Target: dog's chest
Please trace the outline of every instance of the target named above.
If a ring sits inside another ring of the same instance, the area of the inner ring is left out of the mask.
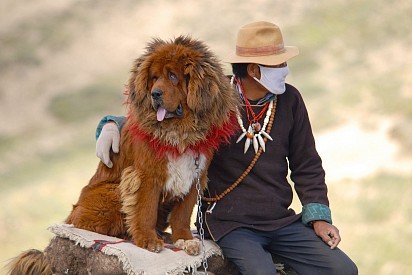
[[[196,170],[196,157],[193,153],[189,152],[177,157],[168,156],[168,162],[167,166],[168,172],[168,177],[166,183],[164,187],[164,191],[168,193],[174,197],[182,197],[186,195],[189,191],[197,175]],[[205,169],[206,161],[206,157],[201,154],[199,158],[199,173]]]

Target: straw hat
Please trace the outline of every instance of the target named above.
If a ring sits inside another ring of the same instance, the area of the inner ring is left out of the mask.
[[[299,54],[298,48],[293,46],[284,46],[282,34],[278,26],[268,22],[261,21],[248,24],[241,27],[237,35],[236,52],[230,55],[225,61],[229,63],[253,63],[265,65],[277,65],[282,63]]]

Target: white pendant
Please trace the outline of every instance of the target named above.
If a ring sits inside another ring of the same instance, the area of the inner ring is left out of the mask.
[[[246,153],[250,145],[251,140],[248,138],[246,138],[244,149],[244,155]]]
[[[255,152],[256,154],[259,148],[258,143],[256,136],[257,135],[253,136],[253,145]]]
[[[260,133],[262,134],[267,138],[272,141],[273,141],[273,140],[270,135],[265,132],[266,131],[261,131]]]
[[[262,148],[265,153],[265,143],[261,135],[259,134],[258,133],[257,138],[258,140],[260,145]]]
[[[249,133],[253,133],[253,130],[251,125],[249,125],[248,130]]]
[[[247,132],[243,132],[239,137],[236,142],[237,143],[239,143],[245,136]]]
[[[240,126],[243,133],[237,139],[236,143],[239,143],[242,139],[246,137],[244,148],[244,153],[246,153],[252,142],[256,155],[259,149],[259,145],[261,147],[264,153],[266,149],[264,137],[269,140],[273,141],[272,137],[265,131],[268,124],[270,120],[270,118],[274,104],[274,101],[270,101],[268,109],[266,113],[266,116],[263,121],[263,125],[260,127],[260,122],[255,122],[249,125],[247,131],[243,124],[242,118],[241,118],[239,113],[237,113],[237,121]]]

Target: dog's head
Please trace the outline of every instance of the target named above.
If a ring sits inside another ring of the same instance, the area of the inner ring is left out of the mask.
[[[217,59],[202,42],[185,36],[181,36],[169,42],[158,39],[154,39],[147,47],[144,55],[137,59],[132,70],[132,75],[129,81],[129,115],[133,117],[145,131],[149,132],[168,144],[175,145],[192,145],[205,137],[210,128],[226,122],[231,112],[235,112],[238,99],[229,84]]]

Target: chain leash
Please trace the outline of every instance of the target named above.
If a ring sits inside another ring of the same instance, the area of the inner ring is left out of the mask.
[[[197,200],[197,207],[198,209],[197,216],[199,224],[199,232],[201,241],[202,253],[202,265],[204,269],[205,274],[207,275],[208,273],[207,271],[208,265],[206,257],[206,253],[204,239],[203,217],[203,214],[201,210],[202,202],[202,190],[200,178],[200,169],[199,158],[200,158],[199,154],[198,154],[195,159],[196,172],[196,178]]]

